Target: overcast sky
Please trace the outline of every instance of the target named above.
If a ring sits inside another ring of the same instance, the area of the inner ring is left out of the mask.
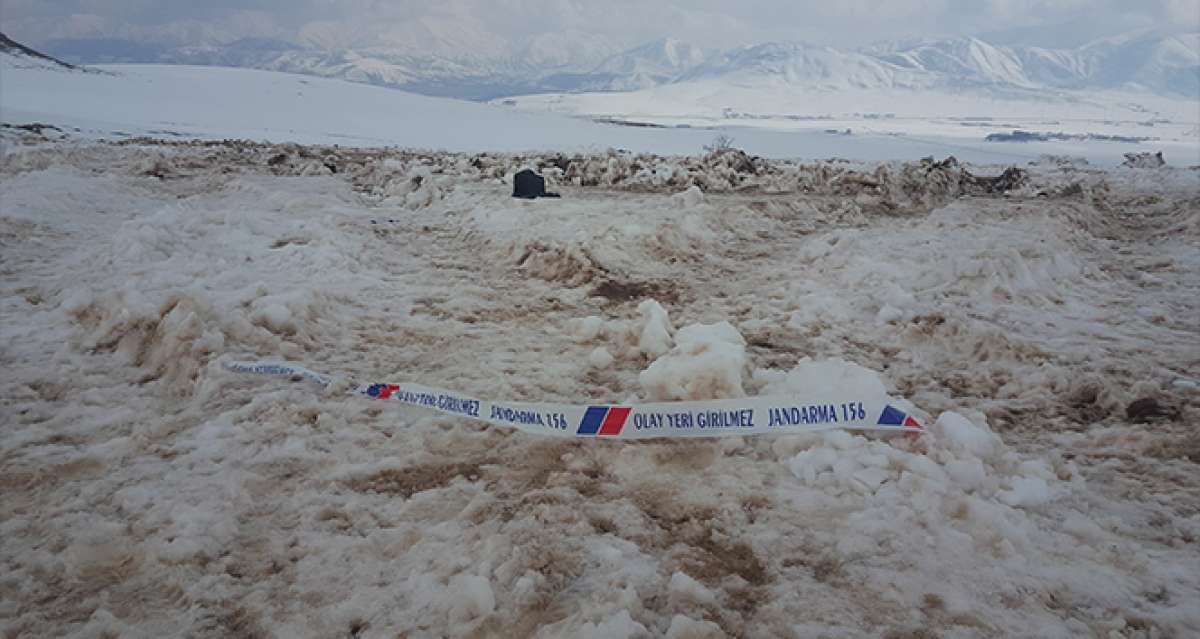
[[[596,48],[624,48],[665,36],[721,47],[767,41],[798,40],[845,47],[908,37],[982,35],[999,42],[1071,46],[1102,36],[1143,28],[1200,30],[1200,0],[776,0],[764,1],[714,0],[677,1],[613,0],[59,0],[0,0],[0,29],[17,40],[35,44],[58,38],[114,37],[171,44],[219,43],[249,36],[277,38],[330,47],[394,46],[468,50],[494,55],[532,40],[548,45],[565,44]]]

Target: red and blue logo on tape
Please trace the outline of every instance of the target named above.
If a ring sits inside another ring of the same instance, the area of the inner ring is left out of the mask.
[[[620,434],[627,420],[632,408],[617,406],[590,406],[586,410],[576,434],[581,435],[616,436]]]

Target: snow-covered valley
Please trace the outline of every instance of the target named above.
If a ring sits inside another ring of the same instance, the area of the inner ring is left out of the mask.
[[[843,145],[846,156],[861,159],[899,159],[885,150],[873,155],[863,150],[873,144],[909,144],[914,156],[930,148],[934,154],[970,154],[980,161],[1002,162],[1030,152],[1083,156],[1094,162],[1115,164],[1123,153],[1149,149],[1162,150],[1182,165],[1200,164],[1200,113],[1196,98],[1168,97],[1125,91],[1041,91],[1027,89],[1004,93],[971,93],[940,88],[825,86],[798,85],[776,75],[729,79],[702,79],[625,92],[526,95],[507,98],[493,102],[521,112],[571,115],[576,117],[677,130],[681,127],[722,130],[740,143],[754,144],[760,136],[805,136]],[[1014,143],[994,140],[1019,132],[1060,134],[1059,142]]]
[[[169,143],[50,140],[55,130],[5,129],[0,170],[0,486],[0,627],[7,636],[813,637],[1190,636],[1200,630],[1200,479],[1196,427],[1200,408],[1200,172],[1186,168],[1101,168],[1050,157],[1019,171],[975,164],[769,161],[728,151],[698,158],[624,153],[450,153],[205,141]],[[549,439],[346,395],[342,384],[321,392],[304,383],[235,375],[221,366],[226,359],[285,358],[346,379],[418,381],[494,398],[580,402],[641,401],[659,392],[646,370],[662,361],[687,361],[665,380],[711,395],[805,393],[815,384],[876,384],[912,402],[930,426],[921,437],[874,438],[851,433],[637,443]],[[720,359],[682,347],[684,328],[723,321],[734,329]],[[514,200],[508,179],[523,166],[540,168],[562,199]],[[662,353],[638,340],[652,320],[667,327]],[[719,382],[685,386],[697,374]]]
[[[860,108],[910,109],[897,118],[881,119],[869,113],[831,115],[809,120],[790,115],[786,86],[775,94],[760,87],[733,95],[733,102],[689,93],[696,85],[672,85],[645,92],[532,97],[512,107],[430,97],[337,80],[255,70],[161,65],[105,65],[87,72],[28,66],[24,61],[0,55],[0,120],[11,125],[52,124],[74,137],[101,139],[144,137],[163,139],[239,139],[359,146],[395,146],[456,151],[519,151],[542,150],[593,153],[613,149],[680,155],[697,153],[723,134],[751,154],[775,158],[842,158],[854,160],[892,160],[951,155],[974,162],[1025,163],[1047,154],[1082,157],[1095,164],[1111,166],[1121,163],[1126,152],[1163,151],[1169,163],[1184,166],[1200,163],[1200,122],[1175,100],[1157,101],[1167,118],[1155,124],[1138,124],[1156,116],[1134,107],[1115,109],[1116,100],[1088,105],[982,102],[972,98],[948,98],[941,108],[930,96],[869,93],[850,100]],[[1147,137],[1139,142],[1072,139],[1026,142],[988,142],[986,135],[1018,128]],[[814,112],[847,99],[844,94],[805,97]],[[742,99],[766,117],[725,113],[718,104],[743,105]],[[592,122],[597,117],[656,124],[650,128]]]

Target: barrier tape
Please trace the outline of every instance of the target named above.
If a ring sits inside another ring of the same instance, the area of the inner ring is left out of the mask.
[[[536,402],[502,402],[477,399],[455,392],[414,383],[396,384],[355,384],[351,393],[372,399],[398,402],[540,435],[624,439],[739,436],[757,434],[795,434],[834,429],[919,432],[924,430],[917,420],[895,405],[888,396],[866,397],[849,394],[817,398],[777,397],[751,397],[735,399],[669,402],[621,405],[578,405]],[[229,362],[224,366],[237,373],[299,377],[327,387],[333,379],[292,363]]]

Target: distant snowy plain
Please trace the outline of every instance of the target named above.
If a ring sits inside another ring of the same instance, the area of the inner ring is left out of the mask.
[[[825,135],[826,143],[843,144],[843,155],[860,159],[899,159],[885,142],[874,152],[870,146],[884,141],[907,145],[908,158],[922,153],[953,154],[977,161],[1016,161],[1043,153],[1076,155],[1101,164],[1116,164],[1125,152],[1161,150],[1182,165],[1200,164],[1200,110],[1195,99],[1113,90],[1089,92],[1047,91],[1042,94],[1031,91],[1005,96],[939,90],[827,88],[800,87],[775,79],[739,82],[709,80],[667,85],[630,92],[529,95],[492,101],[523,112],[567,114],[582,117],[668,127],[721,128],[740,142],[745,137],[752,145],[764,129],[776,135]],[[1016,130],[1082,136],[1073,140],[1027,143],[985,141],[989,134],[1009,134]],[[1103,141],[1100,136],[1145,139],[1139,142]]]
[[[950,155],[976,162],[1009,163],[1031,161],[1043,154],[1080,156],[1102,165],[1117,165],[1125,152],[1164,150],[1170,162],[1187,165],[1200,163],[1200,115],[1172,100],[1156,99],[1151,106],[1169,114],[1171,121],[1150,127],[1137,124],[1155,118],[1158,111],[1141,112],[1124,106],[1120,95],[1101,103],[990,101],[928,93],[837,92],[832,94],[799,94],[785,87],[730,91],[727,85],[670,85],[640,92],[515,98],[516,108],[429,97],[344,81],[257,70],[159,65],[111,65],[95,67],[110,73],[84,74],[0,64],[0,118],[9,123],[58,122],[95,137],[148,135],[163,138],[204,137],[365,146],[398,146],[456,151],[491,150],[601,151],[611,148],[666,154],[694,154],[723,133],[749,153],[774,158],[844,158],[856,160],[883,160]],[[1142,144],[1072,140],[1029,143],[984,142],[988,132],[1010,132],[1013,128],[1158,137]],[[599,117],[666,127],[652,128],[593,123]],[[726,117],[725,108],[766,117]],[[862,115],[898,113],[898,119],[882,120]],[[803,121],[787,115],[799,113],[824,119]]]

